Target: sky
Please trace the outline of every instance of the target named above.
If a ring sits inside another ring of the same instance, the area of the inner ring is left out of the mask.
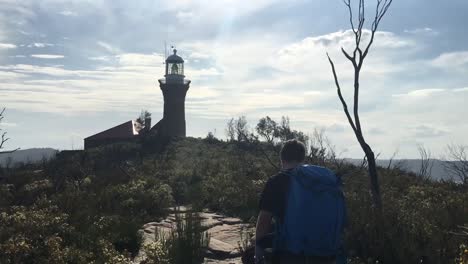
[[[358,158],[363,156],[338,99],[326,53],[335,61],[345,98],[352,99],[352,67],[340,52],[340,48],[350,49],[353,39],[346,7],[341,0],[290,1],[270,0],[165,1],[145,0],[134,1],[114,0],[0,0],[0,107],[6,108],[0,128],[11,138],[5,145],[5,149],[41,147],[51,147],[59,149],[81,149],[84,138],[137,117],[143,108],[151,112],[154,124],[162,117],[163,99],[157,80],[164,76],[165,42],[168,50],[173,44],[185,61],[185,74],[192,82],[186,98],[187,136],[204,137],[211,131],[219,138],[225,138],[225,127],[229,119],[245,115],[252,130],[261,117],[269,116],[278,121],[283,116],[289,116],[292,128],[311,134],[316,129],[323,129],[341,156]],[[360,113],[364,135],[379,157],[418,158],[417,146],[424,145],[436,158],[443,157],[447,144],[468,144],[468,106],[468,37],[466,33],[468,0],[437,1],[433,0],[395,0],[383,20],[361,74]],[[367,0],[366,37],[377,1]]]

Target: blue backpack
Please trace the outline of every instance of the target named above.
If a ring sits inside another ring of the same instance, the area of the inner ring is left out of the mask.
[[[341,255],[342,245],[342,236],[344,229],[346,214],[346,208],[340,180],[331,170],[323,167],[308,165],[302,165],[290,172],[286,173],[290,178],[284,217],[280,223],[276,218],[276,231],[273,246],[275,252],[287,252],[300,255],[311,256],[336,256]]]

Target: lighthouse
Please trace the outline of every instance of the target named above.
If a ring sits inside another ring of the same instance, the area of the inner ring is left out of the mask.
[[[184,70],[184,61],[181,57],[177,55],[177,50],[173,49],[173,54],[167,57],[165,65],[166,65],[164,78],[158,80],[164,99],[164,109],[163,118],[158,130],[158,134],[169,137],[186,137],[185,104],[185,99],[191,80],[185,79]]]
[[[151,127],[151,119],[146,117],[143,129],[140,123],[135,120],[131,120],[88,137],[84,139],[84,147],[87,149],[115,143],[120,142],[128,142],[137,141],[149,135],[156,135],[164,138],[175,137],[186,137],[185,106],[185,97],[190,85],[190,80],[185,79],[184,70],[184,61],[181,57],[177,55],[177,50],[173,49],[173,54],[167,57],[164,78],[158,80],[164,99],[164,109],[163,117],[155,126]]]

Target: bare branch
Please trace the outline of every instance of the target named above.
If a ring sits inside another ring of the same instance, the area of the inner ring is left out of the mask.
[[[378,0],[377,3],[375,17],[371,27],[371,37],[369,42],[363,53],[362,60],[366,57],[373,42],[374,40],[376,30],[377,31],[379,24],[381,20],[387,12],[393,0],[385,0],[385,1],[381,7],[382,0]],[[360,63],[360,66],[362,66],[362,63]]]
[[[8,133],[4,132],[1,134],[0,145],[0,149],[2,149],[4,144],[10,139],[6,137],[6,134]],[[3,114],[5,112],[5,108],[3,108],[0,112],[0,124],[4,117]],[[0,131],[2,130],[0,127]]]
[[[0,154],[8,154],[13,153],[19,150],[20,150],[20,148],[16,148],[16,149],[8,151],[0,151]]]
[[[351,5],[351,0],[343,0],[348,10],[351,27],[355,36],[355,45],[352,56],[342,48],[341,49],[345,57],[352,63],[354,72],[354,84],[353,117],[350,115],[347,104],[341,93],[341,89],[336,72],[334,64],[327,52],[328,59],[331,66],[334,79],[337,90],[338,96],[343,106],[345,114],[366,157],[373,203],[380,213],[376,213],[379,219],[381,216],[382,204],[378,179],[378,175],[376,166],[375,155],[372,149],[367,143],[362,132],[359,112],[360,72],[365,59],[374,41],[375,35],[381,20],[388,10],[393,0],[377,0],[376,10],[374,19],[372,23],[370,37],[369,41],[363,51],[360,47],[361,43],[365,19],[365,0],[359,0],[358,7],[358,25],[356,29],[353,19],[353,11]]]
[[[431,154],[430,150],[427,150],[423,145],[419,145],[421,146],[418,146],[418,151],[420,155],[421,165],[420,164],[420,169],[418,175],[422,180],[427,180],[431,178],[432,169],[434,164],[434,162],[431,158]]]
[[[354,58],[349,55],[344,49],[345,48],[341,47],[341,50],[343,54],[344,54],[346,58],[352,62],[354,62]]]
[[[354,117],[356,128],[357,131],[362,135],[359,113],[359,85],[360,69],[356,69],[356,66],[355,68],[354,87],[354,110],[353,108]],[[355,65],[355,63],[352,64]]]
[[[349,15],[350,24],[352,29],[355,34],[359,31],[355,30],[353,19],[353,14],[352,9],[350,4],[350,0],[343,0],[344,4],[348,7]]]
[[[2,149],[4,145],[10,138],[7,138],[6,136],[7,132],[3,132],[1,135],[0,142],[0,150]],[[21,148],[19,148],[9,151],[0,151],[0,154],[5,154],[12,153],[20,149]],[[3,108],[0,112],[0,124],[4,117],[3,115],[5,111],[5,108]],[[1,131],[2,131],[1,127],[0,130]]]
[[[347,104],[343,97],[341,92],[341,88],[339,83],[335,68],[335,66],[328,53],[327,52],[327,56],[332,69],[333,76],[335,81],[335,83],[337,90],[338,95],[341,102],[343,106],[344,111],[351,126],[354,132],[356,133],[356,127],[353,120],[350,115]]]
[[[398,150],[394,152],[390,158],[389,161],[387,168],[387,170],[391,169],[392,168],[392,164],[395,158],[398,153]]]
[[[448,155],[448,159],[443,164],[445,170],[450,174],[452,178],[457,178],[463,184],[468,185],[468,146],[460,145],[448,145],[446,151]]]
[[[364,0],[360,0],[359,3],[359,18],[358,33],[356,36],[356,46],[359,47],[362,35],[362,29],[364,25],[365,19],[365,7]]]

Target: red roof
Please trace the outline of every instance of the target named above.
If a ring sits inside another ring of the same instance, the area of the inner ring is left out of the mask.
[[[136,123],[135,121],[131,120],[124,123],[96,134],[85,138],[85,140],[109,139],[123,139],[132,138],[140,134],[139,133],[138,131],[139,127]]]

